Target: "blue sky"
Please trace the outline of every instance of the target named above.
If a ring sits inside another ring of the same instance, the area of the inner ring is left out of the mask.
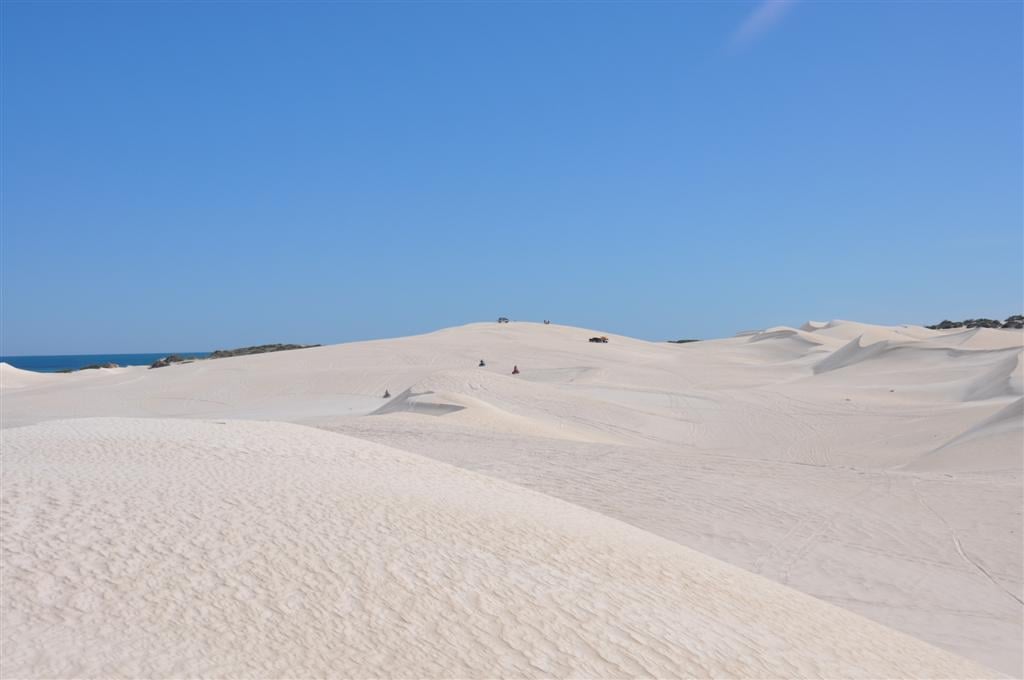
[[[653,339],[722,336],[747,328],[831,318],[897,323],[1018,313],[1024,305],[1022,186],[1022,5],[1016,2],[548,3],[20,3],[2,3],[2,343],[1,354],[199,350],[266,342],[331,342],[410,334],[502,315],[586,326]]]

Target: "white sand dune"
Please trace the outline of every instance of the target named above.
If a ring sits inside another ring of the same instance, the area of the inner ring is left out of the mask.
[[[927,338],[928,343],[944,347],[958,347],[963,349],[982,350],[998,350],[1020,347],[1020,331],[1015,329],[993,329],[980,327],[966,330],[959,330],[942,332],[938,335]]]
[[[1021,675],[1024,549],[1020,533],[1024,436],[1013,406],[1021,396],[1020,362],[1024,332],[934,331],[914,326],[884,327],[834,321],[770,329],[732,338],[679,345],[647,342],[587,329],[529,323],[473,324],[419,336],[200,362],[154,370],[131,368],[38,378],[2,371],[2,426],[11,428],[67,418],[118,417],[283,421],[309,425],[425,456],[546,494],[704,553],[1013,676]],[[736,666],[735,675],[773,675],[754,666]],[[805,666],[775,675],[825,675]],[[858,668],[828,667],[832,675],[858,674]],[[609,335],[608,345],[586,342],[592,335]],[[5,464],[9,435],[30,430],[4,429]],[[529,507],[539,496],[523,495],[517,502]],[[568,674],[570,667],[550,667],[548,675]],[[506,666],[493,666],[493,673],[516,674]],[[140,434],[146,451],[155,438]]]
[[[936,449],[905,465],[903,469],[923,471],[959,472],[1019,471],[1022,452],[1019,444],[1024,440],[1024,397],[1010,404],[992,416],[955,437]]]
[[[0,362],[0,390],[7,389],[13,389],[52,383],[62,378],[64,374],[56,374],[42,373],[26,370],[16,368],[5,362]]]
[[[846,367],[872,358],[881,354],[891,347],[891,339],[881,339],[869,340],[863,335],[859,335],[814,365],[814,372],[819,373]]]
[[[907,325],[897,326],[881,326],[844,320],[833,320],[813,330],[814,335],[834,338],[848,341],[859,337],[865,340],[864,344],[871,344],[885,340],[895,343],[917,341],[934,337],[942,332],[928,329],[918,326]]]
[[[760,342],[773,339],[789,339],[802,341],[802,344],[811,346],[824,345],[828,345],[830,340],[829,336],[817,335],[804,329],[796,329],[784,326],[777,326],[760,331],[750,336],[750,342]]]
[[[173,677],[452,677],[647,676],[670,677],[987,677],[990,671],[890,629],[611,519],[533,492],[380,445],[290,424],[85,418],[5,431],[4,461],[2,609],[5,677]]]
[[[1021,360],[1022,352],[1014,352],[994,362],[990,369],[980,376],[976,378],[968,380],[964,394],[964,399],[969,401],[980,400],[1009,396],[1019,396],[1024,394],[1024,364]]]

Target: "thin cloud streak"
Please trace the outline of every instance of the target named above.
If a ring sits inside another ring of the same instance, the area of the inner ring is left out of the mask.
[[[742,49],[775,26],[790,9],[796,4],[797,0],[763,0],[760,4],[752,11],[732,35],[729,44],[733,50]]]

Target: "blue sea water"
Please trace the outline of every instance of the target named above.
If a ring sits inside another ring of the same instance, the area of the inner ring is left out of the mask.
[[[158,359],[173,354],[185,357],[202,357],[209,356],[210,352],[168,352],[164,353],[112,354],[67,355],[25,356],[0,356],[0,362],[5,362],[16,368],[41,372],[53,372],[78,369],[88,365],[108,363],[115,363],[122,366],[149,365]]]

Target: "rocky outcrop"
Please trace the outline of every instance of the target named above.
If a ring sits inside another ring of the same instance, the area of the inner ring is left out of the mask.
[[[281,351],[319,347],[319,344],[306,345],[294,344],[268,344],[225,350],[217,350],[206,357],[185,357],[178,355],[172,355],[159,359],[151,364],[149,368],[157,368],[166,367],[172,364],[200,360],[225,358]]]
[[[74,369],[70,368],[54,371],[57,373],[64,373],[66,374],[84,370],[102,369],[109,368],[120,368],[119,364],[111,362],[107,362],[105,363],[99,363],[87,365]]]
[[[173,363],[178,363],[186,361],[186,359],[188,358],[173,354],[166,357],[159,359],[151,364],[149,368],[157,368],[169,366]]]

